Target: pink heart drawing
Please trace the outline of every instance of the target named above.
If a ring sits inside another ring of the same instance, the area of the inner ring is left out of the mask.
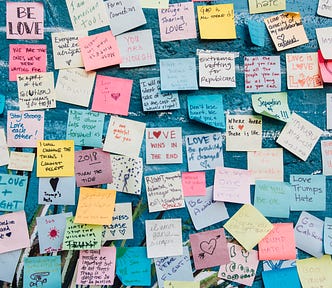
[[[118,99],[121,95],[120,93],[111,93],[111,97],[115,100],[117,101]]]
[[[244,127],[244,125],[238,125],[238,127],[241,131]]]

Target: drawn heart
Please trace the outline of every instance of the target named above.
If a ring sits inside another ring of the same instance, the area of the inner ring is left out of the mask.
[[[50,184],[54,192],[56,191],[59,180],[58,176],[57,178],[51,178],[49,182],[50,182]]]
[[[121,95],[120,93],[111,93],[111,97],[115,100],[117,101],[118,99]]]
[[[299,83],[301,87],[305,87],[304,86],[306,83],[306,79],[298,79],[298,83]]]
[[[69,60],[65,62],[68,64],[69,67],[71,64],[72,60]]]
[[[10,235],[13,233],[9,232],[5,234],[8,238],[12,236]]]
[[[126,231],[126,229],[119,229],[119,232],[123,235],[125,235]]]
[[[244,125],[238,125],[238,127],[241,131],[244,127]]]
[[[156,138],[158,139],[160,137],[161,133],[161,131],[154,131],[153,134],[155,137]]]
[[[212,255],[213,254],[217,244],[217,240],[216,239],[212,239],[208,242],[206,241],[202,241],[200,244],[200,249],[204,252],[210,254],[208,255]]]

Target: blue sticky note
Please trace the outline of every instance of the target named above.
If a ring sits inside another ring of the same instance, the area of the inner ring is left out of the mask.
[[[190,90],[198,90],[198,85],[196,69],[196,58],[175,58],[171,59],[160,59],[160,68],[161,90],[164,91]]]
[[[214,95],[200,96],[188,96],[188,106],[189,118],[196,121],[209,125],[216,128],[223,129],[225,128],[225,120],[223,102],[223,97],[219,93]]]
[[[37,257],[28,257],[24,258],[24,268],[23,287],[32,287],[55,288],[61,288],[61,256],[39,256]]]
[[[4,111],[5,105],[5,96],[2,94],[0,94],[0,113],[1,115]]]
[[[325,217],[324,226],[324,232],[323,236],[324,244],[324,250],[325,254],[327,254],[331,255],[332,253],[332,218],[328,217]]]
[[[151,286],[151,259],[147,259],[147,252],[146,247],[117,247],[116,264],[116,273],[123,285],[128,286]]]
[[[294,268],[288,268],[277,270],[263,271],[262,274],[264,284],[265,288],[301,288],[301,286],[299,278],[296,267],[292,267]]]
[[[251,40],[252,43],[258,46],[263,47],[265,46],[265,40],[267,36],[267,31],[264,22],[260,22],[253,20],[248,20],[248,27]]]
[[[12,251],[0,254],[0,280],[5,282],[12,283],[14,277],[21,252],[21,250],[14,250],[16,251]]]

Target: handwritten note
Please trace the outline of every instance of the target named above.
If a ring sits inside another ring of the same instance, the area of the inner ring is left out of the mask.
[[[225,223],[224,227],[248,252],[259,242],[273,229],[273,225],[253,206],[250,204],[245,204]]]
[[[322,130],[300,116],[293,112],[291,119],[285,126],[281,132],[276,142],[304,161],[306,161],[322,133]]]
[[[119,49],[122,60],[120,64],[120,68],[139,67],[151,65],[155,65],[156,63],[155,51],[153,42],[152,29],[146,29],[148,30],[143,30],[125,33],[117,36],[116,39]]]
[[[234,53],[222,52],[212,52],[202,50],[198,53],[199,63],[199,83],[200,87],[236,87],[235,61]]]
[[[211,133],[207,134],[189,135],[185,137],[186,148],[188,163],[188,167],[189,171],[193,171],[208,170],[214,169],[219,166],[223,166],[222,138],[221,133]]]
[[[332,59],[332,53],[329,48],[330,48],[330,44],[332,43],[332,27],[324,27],[322,28],[316,28],[316,33],[318,42],[320,49],[321,52],[325,60],[326,59]]]
[[[121,78],[99,75],[97,75],[93,99],[92,108],[93,111],[100,112],[108,113],[126,116],[128,115],[129,106],[133,84],[133,80]]]
[[[264,22],[262,22],[254,20],[249,19],[247,23],[251,41],[254,45],[261,47],[263,47],[265,46],[265,42],[267,38],[267,30],[265,25]]]
[[[96,75],[96,72],[87,72],[83,69],[79,68],[73,68],[69,69],[64,69],[60,70],[58,76],[55,90],[56,94],[56,100],[59,101],[85,107],[89,106],[90,99]]]
[[[47,48],[46,45],[36,44],[9,44],[9,81],[17,81],[17,74],[26,74],[46,72],[47,60],[47,56],[46,52]]]
[[[279,269],[268,271],[263,271],[262,274],[263,281],[265,286],[270,288],[287,287],[287,285],[290,285],[290,287],[295,288],[301,288],[301,286],[299,278],[296,267]]]
[[[20,3],[10,2],[6,2],[6,31],[7,39],[44,39],[44,8],[43,3],[39,2],[24,2]]]
[[[80,255],[78,261],[78,272],[76,282],[76,284],[85,285],[113,285],[115,273],[116,247],[103,247],[99,250],[89,250],[85,251],[81,250]]]
[[[327,254],[332,254],[332,218],[328,217],[325,217],[323,232],[324,230],[323,237],[324,243],[323,241],[324,253]]]
[[[2,128],[0,128],[0,166],[3,166],[8,164],[9,162],[9,152],[7,143],[5,134],[5,130]],[[8,127],[7,129],[7,135],[9,132]],[[8,119],[7,122],[8,124]]]
[[[161,86],[160,77],[153,77],[151,78],[140,79],[140,86],[142,102],[143,107],[143,111],[150,111],[171,110],[180,109],[179,97],[177,92],[161,92]]]
[[[80,47],[84,65],[86,71],[94,70],[105,67],[116,65],[121,63],[121,59],[116,40],[111,31],[104,32],[85,37],[79,38],[79,45]],[[66,0],[69,1],[74,1],[72,0]]]
[[[326,122],[327,129],[332,129],[332,93],[327,93],[326,96]]]
[[[205,172],[183,172],[182,175],[182,187],[184,196],[205,196],[206,194],[206,185]]]
[[[330,140],[322,140],[321,143],[321,152],[322,158],[323,174],[328,176],[332,175],[332,141]]]
[[[112,221],[114,210],[116,191],[112,190],[97,188],[80,187],[80,192],[75,219],[74,218],[74,223],[88,224],[101,225],[108,225],[112,223]]]
[[[32,110],[41,109],[56,108],[56,99],[54,87],[54,79],[53,72],[46,72],[44,73],[21,74],[17,75],[18,94],[19,102],[19,106],[20,110]]]
[[[197,78],[196,71],[196,58],[173,58],[171,59],[160,59],[160,68],[161,90],[163,91],[186,90],[198,90]]]
[[[103,150],[109,152],[128,156],[132,157],[136,157],[139,155],[143,139],[146,124],[145,123],[123,118],[112,116],[109,122],[108,128],[104,145]]]
[[[277,11],[286,9],[286,0],[274,0],[270,1],[260,0],[249,0],[249,10],[250,14],[262,13],[269,12]]]
[[[216,4],[218,5],[197,6],[197,14],[199,26],[200,36],[201,39],[236,39],[236,32],[234,18],[234,4]]]
[[[324,59],[320,50],[318,50],[318,60],[319,68],[322,80],[325,83],[332,83],[332,59]]]
[[[164,282],[164,287],[171,288],[199,288],[200,286],[200,282],[198,281],[179,281],[167,280],[165,281]]]
[[[326,17],[332,18],[332,1],[330,0],[319,0],[317,12],[318,15]]]
[[[38,140],[44,140],[44,111],[25,111],[27,112],[19,111],[15,111],[11,110],[7,112],[7,129],[8,147],[36,147]]]
[[[262,141],[262,116],[250,115],[226,115],[226,151],[255,151],[261,149]]]
[[[1,268],[0,273],[0,280],[5,282],[12,283],[14,279],[14,275],[15,275],[18,262],[21,254],[21,250],[14,250],[16,251],[12,251],[0,254],[0,264]]]
[[[183,251],[182,242],[182,229],[181,218],[176,218],[174,219],[145,220],[146,233],[147,253],[147,258],[153,258],[169,256],[175,256],[182,255]]]
[[[170,4],[167,9],[158,9],[158,13],[160,33],[162,42],[169,41],[188,39],[192,39],[197,37],[196,28],[195,16],[194,11],[194,6],[193,2],[184,2],[182,3],[178,3]]]
[[[8,167],[8,169],[22,171],[30,171],[30,173],[33,169],[34,162],[35,158],[35,153],[27,152],[21,152],[11,151],[10,153],[10,157]]]
[[[63,244],[62,250],[86,250],[101,249],[102,226],[101,225],[79,224],[74,224],[74,217],[66,217],[66,226]]]
[[[153,212],[174,209],[180,208],[184,207],[184,201],[182,189],[182,185],[181,172],[170,172],[168,173],[145,176],[146,191],[148,200],[149,213]]]
[[[319,258],[323,256],[323,235],[324,221],[314,216],[307,212],[303,211],[300,215],[295,227],[295,231],[296,247],[304,251],[309,254]]]
[[[280,60],[280,56],[257,56],[251,57],[246,55],[244,58],[245,86],[245,92],[255,92],[253,93],[262,92],[273,92],[281,90],[281,81]]]
[[[182,131],[181,127],[174,127],[166,128],[161,127],[157,128],[146,128],[146,164],[163,164],[182,163]]]

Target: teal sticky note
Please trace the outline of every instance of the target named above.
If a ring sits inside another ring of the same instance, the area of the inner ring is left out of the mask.
[[[264,22],[260,22],[253,20],[248,20],[248,27],[251,40],[251,42],[255,45],[262,47],[266,46],[265,45],[265,40],[267,36],[267,32],[266,27]]]
[[[1,115],[4,111],[5,105],[5,96],[1,94],[0,95],[0,113]]]
[[[324,226],[324,232],[323,236],[324,244],[324,250],[325,254],[327,254],[331,255],[332,253],[332,218],[328,217],[325,217]]]
[[[264,271],[263,270],[262,274],[264,285],[265,288],[301,288],[301,286],[299,278],[296,267],[291,267],[293,268],[288,268],[276,270]]]
[[[223,99],[222,95],[214,94],[216,95],[206,95],[188,96],[187,100],[188,102],[188,108],[189,118],[196,121],[203,123],[216,128],[223,129],[225,128],[225,119],[223,103]]]

